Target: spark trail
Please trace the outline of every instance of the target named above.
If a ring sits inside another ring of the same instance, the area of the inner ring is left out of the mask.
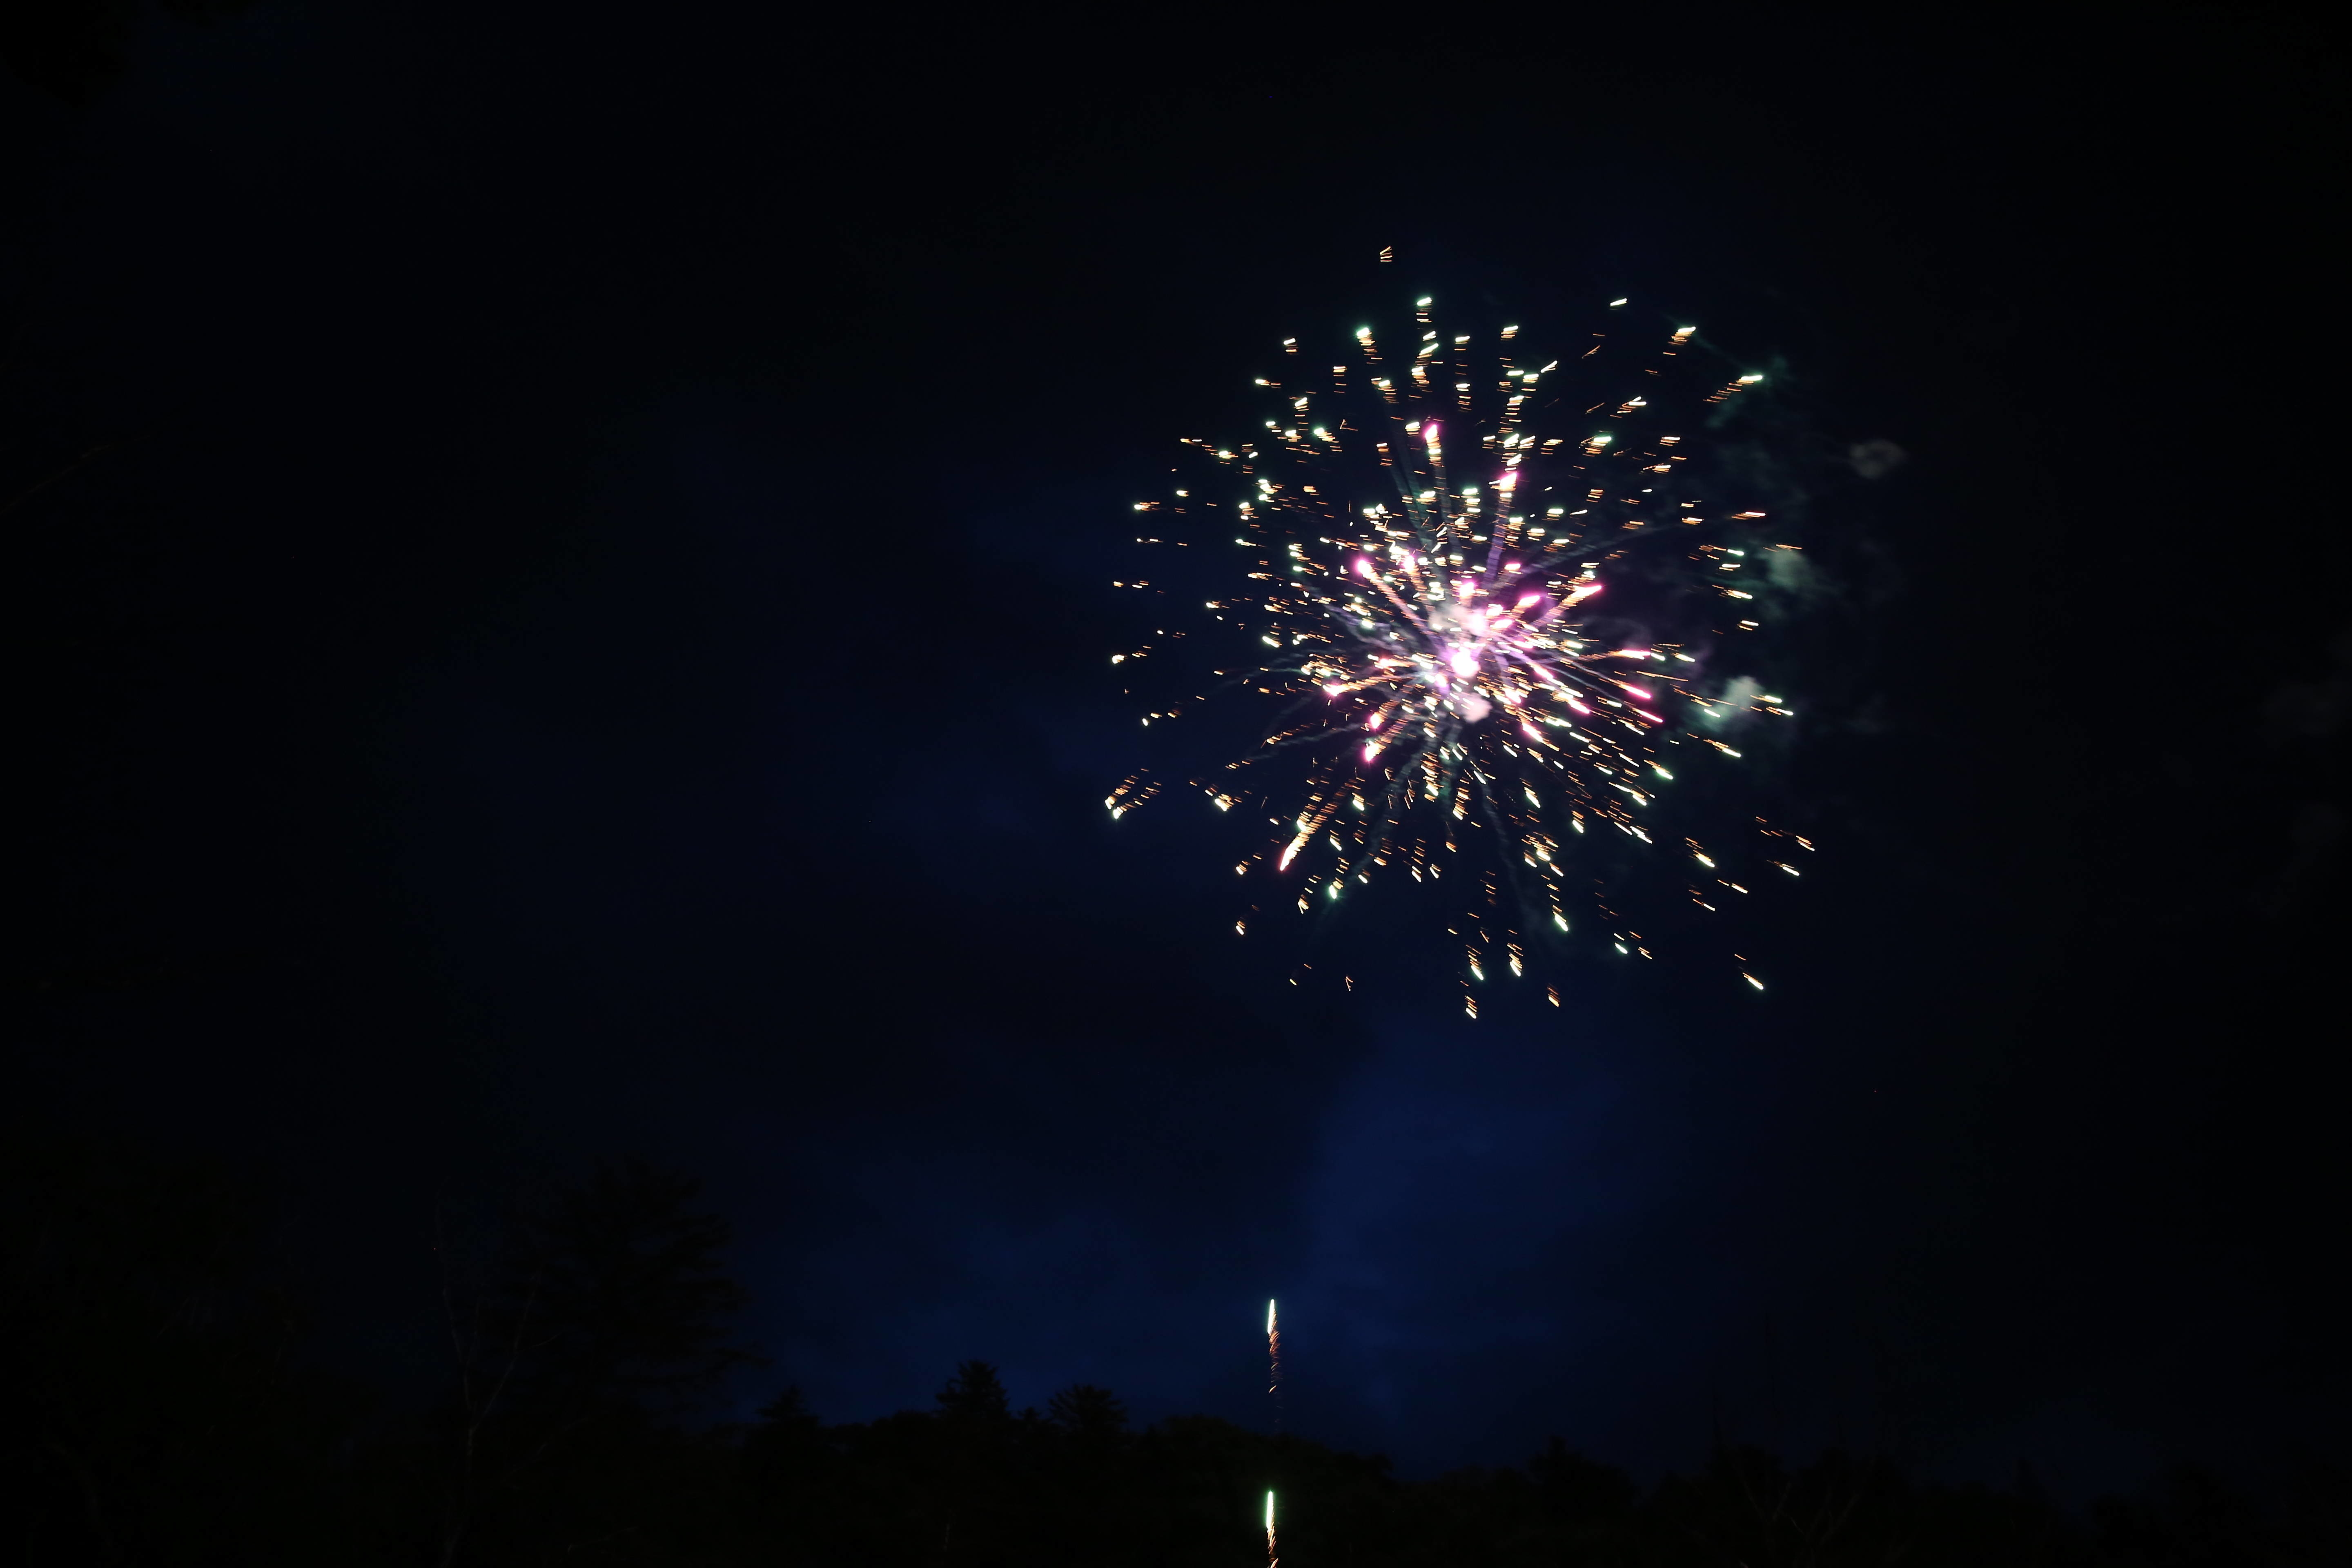
[[[1283,1425],[1281,1347],[1276,1300],[1269,1299],[1266,1329],[1269,1365],[1269,1393],[1276,1433],[1279,1434]]]
[[[1538,364],[1510,325],[1482,334],[1444,332],[1425,298],[1403,348],[1362,327],[1346,351],[1312,355],[1286,339],[1280,375],[1255,378],[1267,405],[1259,432],[1224,443],[1190,437],[1172,498],[1137,504],[1140,521],[1196,538],[1139,538],[1147,547],[1212,542],[1216,523],[1248,564],[1204,609],[1251,650],[1215,675],[1283,705],[1256,750],[1194,784],[1221,812],[1284,798],[1278,837],[1234,868],[1295,882],[1301,913],[1389,872],[1469,886],[1469,913],[1448,929],[1465,941],[1465,1010],[1477,1016],[1470,982],[1528,968],[1531,931],[1568,933],[1575,904],[1590,905],[1619,953],[1652,957],[1642,932],[1615,906],[1589,834],[1612,836],[1672,859],[1694,905],[1711,911],[1768,868],[1796,876],[1786,858],[1811,844],[1754,818],[1753,842],[1710,842],[1666,828],[1657,809],[1679,747],[1738,757],[1718,734],[1731,717],[1790,712],[1752,681],[1709,679],[1722,642],[1759,626],[1758,595],[1776,550],[1732,475],[1712,470],[1700,436],[1763,375],[1718,365],[1686,326],[1643,334],[1619,322]],[[1160,791],[1142,772],[1123,781],[1104,802],[1116,818]],[[1114,655],[1115,667],[1149,658],[1164,642]],[[1192,705],[1179,700],[1142,721],[1174,720]]]

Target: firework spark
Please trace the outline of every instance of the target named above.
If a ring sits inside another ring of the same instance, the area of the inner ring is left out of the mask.
[[[1772,550],[1754,526],[1766,518],[1696,458],[1689,434],[1764,377],[1706,368],[1689,325],[1662,331],[1616,362],[1599,356],[1631,331],[1613,331],[1538,365],[1509,325],[1485,341],[1440,331],[1424,298],[1409,347],[1389,347],[1367,326],[1345,353],[1314,358],[1286,339],[1282,378],[1256,378],[1271,405],[1261,433],[1226,444],[1186,440],[1198,477],[1137,510],[1232,521],[1232,542],[1247,553],[1240,586],[1205,603],[1209,615],[1251,640],[1247,668],[1217,672],[1287,705],[1255,752],[1197,784],[1221,811],[1245,805],[1252,769],[1304,753],[1308,766],[1276,841],[1234,868],[1294,878],[1302,913],[1386,872],[1475,883],[1465,955],[1470,980],[1527,967],[1530,925],[1568,932],[1573,900],[1590,898],[1619,953],[1652,956],[1642,937],[1593,886],[1578,836],[1612,833],[1676,858],[1697,906],[1748,890],[1733,875],[1751,847],[1712,847],[1664,829],[1651,809],[1675,776],[1668,751],[1687,742],[1738,756],[1711,732],[1739,712],[1788,713],[1752,682],[1706,683],[1715,642],[1757,627],[1754,578],[1768,576]],[[1137,773],[1105,802],[1119,816],[1158,791]],[[1609,607],[1621,584],[1630,609]],[[1148,644],[1112,661],[1148,658]],[[1144,719],[1175,719],[1181,703]]]
[[[1278,1568],[1278,1553],[1276,1523],[1275,1492],[1269,1489],[1265,1495],[1264,1522],[1268,1568]]]

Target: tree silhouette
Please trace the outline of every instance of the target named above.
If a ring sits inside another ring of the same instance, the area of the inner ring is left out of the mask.
[[[80,1143],[0,1147],[0,1511],[15,1561],[67,1563],[368,1561],[347,1476],[334,1460],[366,1409],[357,1391],[305,1365],[295,1352],[307,1325],[291,1283],[259,1249],[267,1215],[255,1188],[219,1164],[159,1163],[136,1152]]]
[[[699,1189],[692,1178],[632,1161],[604,1165],[517,1219],[513,1249],[482,1301],[465,1307],[445,1295],[457,1380],[446,1426],[443,1517],[435,1560],[447,1567],[465,1559],[593,1561],[593,1549],[634,1533],[620,1521],[651,1474],[674,1456],[666,1433],[732,1371],[760,1359],[730,1342],[731,1320],[747,1295],[725,1269],[726,1224],[695,1206]]]
[[[726,1234],[685,1177],[631,1163],[603,1167],[515,1217],[477,1276],[447,1275],[443,1322],[457,1360],[448,1395],[427,1414],[369,1405],[300,1353],[306,1327],[284,1275],[255,1246],[265,1213],[251,1189],[221,1172],[77,1148],[0,1150],[0,1373],[10,1394],[0,1427],[0,1510],[14,1560],[35,1565],[328,1563],[345,1568],[423,1568],[424,1564],[848,1568],[1246,1568],[1264,1560],[1259,1509],[1269,1486],[1282,1494],[1286,1560],[1359,1568],[2316,1568],[2346,1562],[2347,1482],[2341,1468],[2314,1468],[2274,1518],[2206,1472],[2177,1470],[2137,1496],[2103,1502],[2086,1528],[2022,1474],[2012,1488],[1945,1487],[1834,1450],[1802,1463],[1723,1443],[1702,1469],[1644,1487],[1555,1440],[1525,1464],[1401,1480],[1383,1459],[1190,1415],[1134,1430],[1117,1395],[1089,1384],[1063,1387],[1040,1412],[1016,1409],[994,1365],[964,1361],[928,1409],[829,1426],[788,1389],[740,1427],[698,1414],[698,1404],[747,1359],[728,1331],[743,1292],[724,1270]]]
[[[1059,1429],[1082,1442],[1097,1446],[1108,1444],[1125,1434],[1129,1417],[1125,1405],[1108,1390],[1080,1383],[1070,1386],[1051,1396],[1046,1417]]]
[[[598,1167],[582,1185],[562,1190],[524,1225],[522,1246],[509,1279],[503,1316],[520,1325],[529,1347],[530,1395],[569,1411],[617,1403],[667,1415],[690,1406],[736,1368],[759,1363],[759,1356],[730,1342],[734,1321],[749,1296],[729,1272],[724,1254],[730,1239],[725,1221],[696,1208],[699,1184],[691,1177],[631,1161]]]
[[[961,1431],[984,1431],[1010,1419],[1009,1399],[995,1368],[986,1362],[967,1361],[959,1364],[956,1374],[936,1395],[940,1418]]]

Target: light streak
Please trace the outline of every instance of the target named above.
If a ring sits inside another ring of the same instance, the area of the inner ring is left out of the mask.
[[[1268,1304],[1266,1332],[1269,1363],[1269,1397],[1273,1407],[1275,1430],[1278,1433],[1282,1430],[1282,1372],[1280,1339],[1276,1300],[1270,1299]]]

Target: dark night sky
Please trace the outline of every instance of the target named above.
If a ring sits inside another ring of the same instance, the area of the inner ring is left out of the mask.
[[[1998,1479],[2022,1456],[2077,1491],[2187,1454],[2260,1469],[2342,1439],[2342,1026],[2332,994],[2347,621],[2322,535],[2342,524],[2323,381],[2338,359],[2335,73],[2316,44],[2263,12],[2179,8],[1866,21],[1861,13],[1551,10],[1416,41],[1344,16],[1294,33],[1173,13],[1086,41],[1014,25],[818,33],[763,8],[264,5],[233,22],[145,25],[121,82],[83,109],[4,86],[13,489],[91,441],[110,449],[11,513],[17,884],[33,904],[16,989],[37,1008],[3,1090],[20,1119],[247,1158],[271,1170],[352,1359],[420,1366],[435,1203],[635,1152],[694,1169],[737,1226],[757,1339],[830,1419],[924,1404],[960,1357],[998,1361],[1018,1402],[1086,1378],[1154,1415],[1200,1408],[1256,1423],[1263,1301],[1284,1298],[1294,1430],[1429,1469],[1521,1457],[1550,1435],[1637,1468],[1691,1461],[1710,1426],[1800,1447],[1894,1417],[1922,1460]],[[1444,965],[1376,912],[1317,940],[1387,973],[1352,995],[1286,984],[1305,939],[1233,940],[1213,838],[1186,805],[1108,825],[1099,799],[1137,757],[1133,712],[1103,664],[1134,624],[1110,591],[1129,513],[1279,336],[1332,331],[1429,289],[1483,310],[1635,295],[1775,374],[1822,597],[1758,655],[1801,713],[1767,781],[1823,846],[1773,921],[1769,996],[1735,994],[1709,964],[1572,964],[1564,1011],[1507,999],[1466,1024]],[[1895,440],[1911,461],[1870,483],[1838,460],[1860,440]]]

